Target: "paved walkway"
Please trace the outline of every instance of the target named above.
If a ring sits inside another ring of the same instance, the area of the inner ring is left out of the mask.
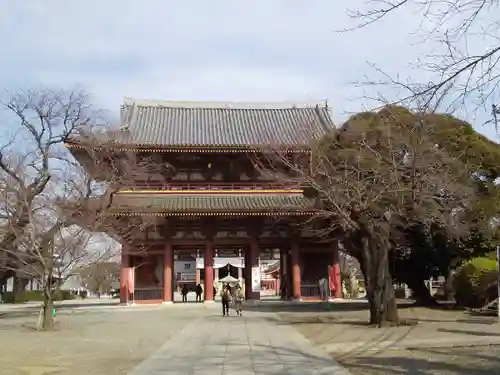
[[[331,359],[329,355],[313,345],[289,325],[268,319],[277,317],[269,313],[246,312],[244,317],[231,316],[223,318],[218,311],[219,304],[206,309],[206,316],[195,319],[163,345],[160,349],[134,369],[129,375],[249,375],[316,375],[320,374],[339,375],[349,375],[350,373]]]

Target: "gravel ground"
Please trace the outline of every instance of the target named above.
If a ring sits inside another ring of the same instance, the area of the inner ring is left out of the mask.
[[[72,314],[61,314],[57,316],[57,332],[38,332],[33,329],[36,318],[32,315],[21,317],[5,317],[0,319],[0,374],[5,375],[59,375],[63,374],[80,375],[88,374],[99,375],[124,375],[158,348],[169,338],[184,327],[190,317],[200,313],[195,310],[188,311],[172,308],[150,308],[117,309],[76,311]]]
[[[391,350],[376,354],[368,354],[354,358],[336,358],[337,361],[343,365],[355,375],[477,375],[500,375],[500,346],[487,347],[460,348],[405,350]]]

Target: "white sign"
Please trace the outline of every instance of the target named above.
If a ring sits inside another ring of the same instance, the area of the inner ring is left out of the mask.
[[[186,272],[184,273],[180,273],[180,277],[179,280],[182,281],[191,281],[196,280],[196,273]]]
[[[251,282],[252,288],[252,292],[260,292],[261,287],[260,272],[260,267],[258,266],[254,266],[256,267],[252,267],[252,284]]]

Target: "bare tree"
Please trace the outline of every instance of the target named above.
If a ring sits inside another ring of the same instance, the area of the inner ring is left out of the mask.
[[[376,68],[382,76],[381,81],[370,81],[370,84],[377,83],[405,89],[407,94],[396,99],[395,102],[406,104],[412,103],[416,98],[420,107],[431,108],[437,107],[448,112],[461,108],[471,109],[476,113],[480,108],[492,114],[492,120],[497,126],[499,110],[498,106],[498,86],[500,82],[500,73],[498,63],[500,58],[499,29],[500,24],[497,15],[500,8],[500,3],[496,0],[399,0],[395,1],[377,0],[367,0],[364,9],[350,10],[349,14],[356,24],[342,32],[368,27],[398,13],[409,12],[421,14],[422,18],[418,32],[427,41],[431,41],[432,49],[415,63],[415,68],[425,72],[426,77],[432,76],[428,82],[402,81],[383,72],[380,68]]]
[[[60,288],[71,275],[73,268],[108,260],[111,255],[108,251],[99,251],[91,247],[91,234],[78,227],[64,227],[59,217],[43,217],[46,215],[35,215],[26,231],[17,239],[15,256],[16,262],[16,272],[29,279],[36,279],[42,287],[43,298],[38,321],[37,328],[41,330],[52,330],[54,326],[52,313],[53,309],[53,303],[59,296]]]
[[[467,207],[472,192],[468,178],[461,169],[462,165],[445,153],[433,140],[431,134],[432,124],[426,124],[426,117],[421,113],[413,113],[401,107],[388,106],[376,113],[361,113],[352,117],[338,130],[322,139],[313,149],[309,164],[285,152],[273,151],[261,167],[263,173],[271,173],[274,177],[288,184],[295,183],[306,187],[306,194],[316,201],[316,215],[312,218],[317,235],[327,240],[340,239],[344,244],[344,250],[359,259],[365,279],[372,324],[399,323],[392,279],[389,268],[389,255],[394,241],[401,241],[401,230],[414,223],[441,222],[449,229],[458,228],[461,207]]]
[[[83,285],[84,285],[92,291],[99,294],[102,293],[109,293],[113,288],[115,283],[119,281],[120,273],[120,265],[116,261],[105,260],[85,265],[78,270],[78,274],[81,276]]]
[[[91,253],[86,245],[88,236],[85,231],[113,233],[119,231],[122,237],[132,228],[129,224],[110,217],[105,213],[111,207],[113,194],[133,180],[137,169],[131,153],[111,154],[105,150],[110,141],[109,136],[110,126],[100,111],[96,111],[87,103],[87,97],[83,93],[44,91],[25,91],[15,96],[4,105],[11,116],[5,123],[19,126],[10,142],[4,146],[0,155],[0,174],[2,178],[2,213],[3,235],[0,239],[0,279],[4,284],[6,278],[15,275],[38,279],[42,283],[44,294],[40,324],[40,328],[53,329],[52,306],[54,297],[53,276],[56,269],[54,262],[55,257],[61,257],[67,265],[73,267],[84,262],[90,263],[103,260],[102,256],[110,256],[106,253],[96,256],[95,252]],[[81,166],[64,145],[67,140],[83,136],[88,147],[81,150]],[[66,234],[76,225],[81,227],[71,235]]]
[[[32,207],[36,198],[41,195],[53,176],[51,169],[55,159],[61,151],[60,147],[68,136],[78,128],[95,126],[99,122],[101,117],[85,104],[85,96],[81,93],[52,92],[47,90],[42,91],[27,91],[13,96],[4,104],[6,116],[3,120],[4,131],[9,134],[8,130],[12,130],[18,127],[13,133],[12,139],[0,150],[0,169],[4,177],[4,192],[8,198],[9,207],[4,218],[7,230],[0,242],[0,249],[12,249],[15,241],[28,225]],[[12,272],[1,272],[0,277],[3,285],[7,276],[12,275]],[[8,264],[9,258],[3,257]]]

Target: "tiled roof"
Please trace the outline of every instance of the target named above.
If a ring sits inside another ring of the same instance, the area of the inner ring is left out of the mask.
[[[289,104],[262,104],[167,102],[126,99],[121,109],[121,130],[113,135],[114,142],[124,145],[159,146],[230,146],[252,147],[265,145],[304,146],[328,133],[334,126],[328,111],[324,104],[295,105]]]
[[[298,195],[260,195],[256,194],[238,195],[177,195],[155,194],[139,194],[118,194],[114,196],[111,211],[116,213],[120,212],[143,213],[153,212],[168,213],[191,213],[232,212],[251,212],[255,211],[274,212],[282,212],[309,211],[313,209],[313,202],[305,197]]]

